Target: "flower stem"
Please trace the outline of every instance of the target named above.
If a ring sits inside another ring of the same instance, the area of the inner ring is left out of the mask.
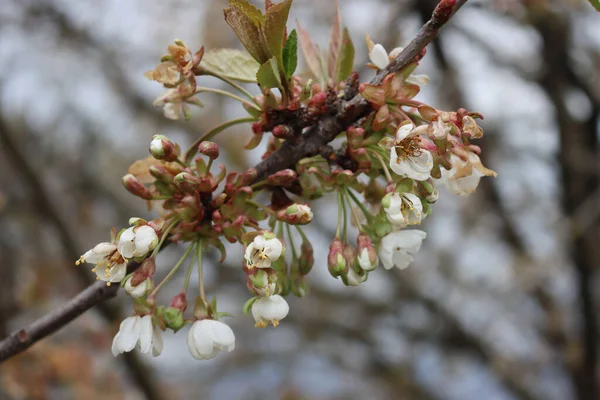
[[[210,75],[215,77],[219,79],[233,87],[243,93],[246,97],[253,102],[258,106],[260,105],[254,100],[254,99],[252,95],[245,89],[244,88],[228,78],[217,74],[209,73],[211,72],[206,72],[207,75]]]
[[[345,200],[348,202],[348,205],[354,218],[356,223],[356,225],[360,233],[363,233],[363,228],[355,209],[351,206],[349,198]],[[344,194],[346,195],[344,196],[348,196],[348,194],[349,190],[345,190]]]
[[[155,257],[158,253],[163,244],[167,237],[170,232],[179,221],[177,217],[166,229],[161,238],[158,244],[154,250],[150,257]]]
[[[197,251],[198,271],[198,287],[200,298],[205,302],[203,303],[207,304],[205,296],[203,280],[203,274],[202,251],[202,242],[200,241],[197,247]]]
[[[343,240],[346,241],[347,239],[347,212],[345,198],[344,193],[344,189],[343,189],[339,191],[340,195],[340,200],[342,205],[343,217]]]
[[[252,205],[262,210],[271,215],[276,216],[277,214],[274,210],[270,209],[270,208],[260,204],[252,200],[249,199],[245,201],[247,204]]]
[[[199,138],[189,147],[184,156],[185,163],[189,163],[198,149],[198,145],[203,141],[212,139],[215,135],[234,125],[251,122],[255,122],[257,118],[251,117],[245,117],[228,121],[222,124],[215,127],[204,134]]]
[[[304,241],[308,242],[309,241],[306,235],[300,227],[301,226],[295,225],[296,229],[299,233]]]
[[[379,161],[383,169],[388,183],[392,183],[393,181],[388,169],[387,166],[382,158],[377,152],[372,152]]]
[[[239,101],[246,106],[251,107],[255,109],[260,112],[263,110],[255,104],[248,101],[234,94],[224,90],[214,88],[202,87],[197,87],[195,93],[199,93],[206,92],[224,95]]]
[[[297,255],[293,240],[292,235],[291,229],[290,228],[290,224],[285,224],[286,226],[287,234],[289,238],[290,248],[291,246],[292,251],[292,255],[294,260],[298,258]]]
[[[371,213],[366,209],[362,203],[351,190],[347,190],[347,193],[350,197],[361,210],[367,221],[371,221],[372,217]]]
[[[336,235],[335,234],[336,239],[340,239],[341,222],[342,216],[342,212],[341,195],[341,191],[338,191],[338,220],[337,224]]]
[[[187,290],[191,276],[191,274],[194,268],[197,255],[197,253],[193,253],[192,256],[188,269],[184,283],[183,290],[184,295],[187,291]],[[196,245],[200,245],[197,242]]]
[[[184,254],[176,264],[162,281],[156,287],[148,297],[154,298],[159,291],[174,275],[185,261],[194,247],[196,243],[192,243],[186,250]]]

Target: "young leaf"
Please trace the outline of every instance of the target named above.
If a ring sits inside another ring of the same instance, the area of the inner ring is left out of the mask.
[[[258,84],[264,88],[278,88],[282,89],[281,79],[279,72],[278,63],[275,57],[271,57],[268,61],[261,65],[258,70],[256,76]]]
[[[267,61],[270,57],[268,53],[263,46],[262,36],[259,28],[254,19],[246,14],[240,9],[233,5],[223,10],[225,19],[244,46],[256,61],[262,64]]]
[[[286,25],[292,0],[285,0],[280,3],[272,4],[266,12],[264,27],[263,29],[264,39],[271,56],[275,56],[280,66],[283,66],[282,57],[283,42],[285,33]]]
[[[344,28],[342,40],[341,48],[338,59],[337,72],[337,83],[345,80],[352,71],[355,53],[354,45],[350,36],[347,28]]]
[[[332,31],[330,40],[328,58],[327,63],[327,67],[328,75],[333,82],[337,84],[336,79],[337,77],[336,72],[338,63],[338,59],[340,50],[342,30],[341,25],[341,18],[339,10],[339,2],[340,1],[336,0],[335,12]]]
[[[600,11],[600,0],[588,0],[593,7],[598,11]]]
[[[244,315],[248,315],[248,313],[252,307],[255,302],[260,298],[257,297],[252,297],[246,301],[243,307],[243,311]]]
[[[199,66],[208,72],[234,80],[246,82],[256,82],[256,74],[260,65],[256,61],[250,54],[236,49],[217,49],[206,52]]]
[[[264,17],[261,11],[252,4],[247,0],[229,0],[229,5],[237,8],[253,20],[257,26],[260,24],[264,23]]]
[[[288,36],[285,45],[284,45],[282,57],[283,57],[283,64],[285,73],[288,78],[292,76],[295,71],[297,67],[297,35],[296,30],[292,30],[292,31]]]
[[[321,82],[323,78],[321,72],[320,54],[317,48],[307,31],[303,29],[298,20],[296,20],[299,38],[300,46],[307,64],[314,77]]]

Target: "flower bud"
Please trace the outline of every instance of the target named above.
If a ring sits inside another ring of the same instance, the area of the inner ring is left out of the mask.
[[[247,281],[247,286],[250,292],[261,297],[273,295],[280,293],[277,284],[277,274],[275,270],[271,268],[263,269],[254,268],[248,270]]]
[[[295,171],[290,169],[285,169],[275,173],[271,175],[267,178],[267,182],[271,185],[276,186],[286,186],[291,184],[297,179],[297,175]]]
[[[156,179],[162,182],[167,183],[172,183],[173,181],[173,176],[168,169],[161,165],[151,165],[148,170],[151,175]]]
[[[176,147],[174,143],[164,135],[154,135],[152,140],[150,146],[149,150],[152,156],[156,159],[171,162],[176,160],[178,156],[178,152]]]
[[[338,239],[334,239],[331,244],[329,250],[328,259],[328,269],[330,273],[333,277],[337,277],[347,274],[348,270],[348,265],[343,253],[343,243]]]
[[[352,268],[350,268],[347,274],[342,276],[342,282],[347,286],[358,286],[362,283],[367,280],[368,276],[368,272],[362,270],[358,271]]]
[[[358,255],[358,263],[361,269],[366,271],[370,271],[376,268],[378,264],[379,260],[378,261],[377,251],[370,238],[367,234],[362,233],[357,237]]]
[[[309,240],[303,240],[300,251],[300,256],[298,260],[298,270],[301,275],[307,275],[311,270],[314,264],[314,257],[313,248]]]
[[[175,176],[174,181],[175,186],[181,191],[191,193],[195,192],[198,184],[198,180],[195,176],[190,173],[186,172],[181,172]]]
[[[219,157],[219,147],[216,143],[209,141],[204,141],[199,144],[198,149],[199,153],[200,153],[208,157],[212,160],[213,160]]]
[[[343,243],[343,254],[348,266],[351,268],[356,266],[358,261],[357,258],[357,252],[355,248],[351,245],[347,243]]]
[[[174,307],[166,307],[163,311],[162,318],[166,326],[176,332],[183,327],[185,323],[183,313],[181,309]]]
[[[132,174],[127,174],[122,178],[122,182],[126,189],[132,194],[146,200],[152,200],[152,195],[149,189],[144,186],[139,179]]]
[[[151,278],[147,278],[137,285],[133,285],[134,277],[128,278],[125,283],[123,287],[128,294],[135,298],[143,297],[147,294],[152,290],[154,286]]]
[[[239,186],[246,186],[252,184],[258,175],[258,170],[257,172],[256,168],[252,167],[245,171],[241,176]]]
[[[280,210],[277,215],[278,219],[292,225],[305,225],[311,222],[313,214],[309,206],[302,204],[292,204],[284,210]]]
[[[281,139],[285,139],[292,138],[294,135],[294,131],[287,126],[285,125],[280,125],[275,127],[274,127],[272,131],[274,137]]]

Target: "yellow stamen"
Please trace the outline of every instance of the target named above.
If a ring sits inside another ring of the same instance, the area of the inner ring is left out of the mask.
[[[265,323],[265,322],[261,320],[261,321],[256,322],[255,327],[258,328],[265,328],[267,327],[267,323]]]
[[[279,320],[275,320],[271,321],[271,322],[274,328],[276,328],[279,324]]]

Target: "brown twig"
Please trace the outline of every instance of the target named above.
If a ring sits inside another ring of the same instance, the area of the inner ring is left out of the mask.
[[[286,141],[277,151],[256,166],[258,173],[255,182],[262,180],[274,172],[293,166],[302,158],[317,154],[320,148],[331,141],[348,126],[369,113],[372,107],[361,96],[357,96],[348,102],[341,100],[336,104],[336,114],[322,119],[314,127],[294,141]],[[88,309],[115,295],[119,285],[108,287],[100,283],[95,283],[52,313],[15,332],[0,343],[0,362],[26,349],[39,340],[53,333],[80,315]],[[442,0],[434,12],[431,19],[426,23],[400,55],[395,59],[370,82],[378,85],[387,74],[396,72],[409,63],[422,52],[425,47],[439,34],[440,30],[456,11],[465,4],[468,0]]]

